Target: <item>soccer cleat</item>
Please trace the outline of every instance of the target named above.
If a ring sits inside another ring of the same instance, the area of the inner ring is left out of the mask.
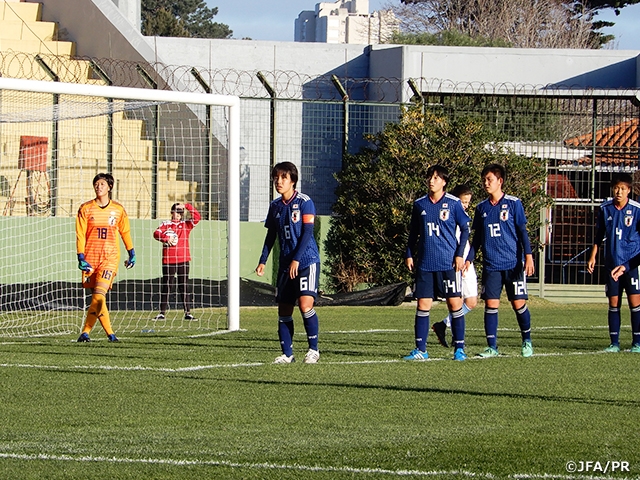
[[[640,353],[640,344],[633,344],[631,347],[630,352],[633,353]]]
[[[273,362],[274,363],[292,363],[296,361],[296,360],[293,356],[293,355],[288,356],[283,353],[283,354],[276,358]]]
[[[115,334],[112,334],[108,335],[108,341],[111,342],[119,342],[119,340],[116,336]]]
[[[192,314],[188,313],[186,313],[184,317],[185,320],[191,321],[195,321],[196,319]]]
[[[620,352],[620,348],[618,344],[613,344],[614,343],[611,344],[603,350],[604,352],[611,353],[616,353]]]
[[[159,313],[153,320],[165,320],[165,315],[163,313]]]
[[[90,338],[88,334],[86,333],[82,333],[78,339],[77,341],[78,343],[85,342],[90,342]]]
[[[309,364],[313,364],[318,362],[320,355],[318,351],[313,349],[309,349],[305,356],[303,360],[303,363]]]
[[[449,346],[446,340],[445,334],[446,330],[446,324],[442,321],[433,324],[432,329],[436,336],[439,342],[443,347],[448,348]]]
[[[416,349],[412,350],[409,355],[403,357],[404,360],[408,360],[419,361],[427,360],[429,357],[427,352],[425,351],[423,352],[416,348]]]
[[[521,353],[523,357],[531,357],[533,354],[533,349],[531,341],[524,341],[522,345]]]
[[[462,348],[457,348],[454,353],[453,360],[458,361],[463,361],[467,359],[467,355],[466,354]]]
[[[499,355],[499,353],[497,349],[492,347],[487,347],[486,349],[476,355],[483,358],[486,358],[495,357]]]

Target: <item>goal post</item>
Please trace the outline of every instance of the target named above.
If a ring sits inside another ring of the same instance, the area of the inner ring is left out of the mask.
[[[4,264],[0,278],[0,336],[71,333],[80,330],[87,294],[80,287],[80,274],[75,261],[75,215],[80,204],[95,197],[91,181],[96,173],[111,172],[116,180],[116,200],[123,204],[129,215],[138,263],[131,271],[120,266],[114,287],[107,299],[116,331],[155,331],[198,328],[238,330],[240,297],[240,104],[237,96],[0,78],[0,207],[5,231],[9,230],[11,239],[0,246]],[[192,204],[203,217],[191,234],[191,295],[198,322],[186,322],[180,314],[181,300],[176,283],[171,288],[171,315],[163,322],[153,322],[159,301],[162,244],[152,238],[153,230],[170,216],[170,205],[180,202]]]

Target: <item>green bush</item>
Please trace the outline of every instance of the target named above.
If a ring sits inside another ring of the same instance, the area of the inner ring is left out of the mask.
[[[403,110],[398,123],[387,124],[383,131],[366,137],[371,145],[357,154],[345,156],[343,170],[335,176],[338,182],[336,200],[325,245],[326,254],[325,271],[329,279],[329,286],[335,291],[352,291],[362,284],[377,286],[403,281],[410,282],[411,276],[404,263],[411,209],[414,201],[427,193],[426,170],[433,164],[445,165],[450,171],[449,191],[459,183],[468,183],[474,192],[470,215],[478,200],[485,198],[480,178],[481,168],[490,163],[500,163],[508,169],[505,191],[521,198],[529,220],[529,231],[535,243],[539,228],[540,210],[551,202],[544,192],[545,165],[542,160],[518,156],[500,147],[494,134],[484,127],[480,120],[467,117],[451,119],[434,112],[424,112],[418,105]]]

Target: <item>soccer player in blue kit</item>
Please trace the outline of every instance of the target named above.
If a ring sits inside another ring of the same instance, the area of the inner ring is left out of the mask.
[[[278,334],[283,354],[274,359],[276,364],[285,364],[294,362],[293,347],[294,323],[292,314],[297,300],[307,335],[309,349],[304,358],[304,363],[317,363],[319,359],[318,342],[319,324],[314,304],[318,289],[320,270],[320,260],[319,251],[313,235],[316,213],[314,204],[310,197],[297,191],[298,169],[292,162],[281,162],[273,167],[271,174],[275,189],[280,196],[271,202],[265,224],[267,231],[261,256],[256,271],[258,276],[264,275],[265,264],[276,239],[279,239],[280,252],[276,296],[279,317]]]
[[[613,197],[601,204],[597,224],[597,231],[587,268],[589,273],[593,273],[600,244],[606,239],[604,255],[606,269],[610,272],[605,289],[609,300],[608,321],[610,344],[604,352],[620,352],[619,338],[621,322],[620,311],[623,289],[626,293],[631,314],[632,340],[631,352],[640,354],[640,268],[637,263],[640,252],[640,203],[629,199],[633,181],[631,175],[624,173],[614,176],[611,182]]]
[[[485,302],[484,321],[485,332],[488,346],[484,351],[478,354],[481,358],[499,356],[497,342],[498,312],[503,285],[520,327],[522,342],[521,353],[523,357],[529,357],[534,354],[531,339],[530,313],[526,301],[528,297],[526,277],[533,275],[535,270],[531,246],[526,227],[527,220],[522,203],[517,197],[504,194],[503,187],[506,177],[505,167],[498,164],[492,164],[485,167],[481,174],[483,185],[489,197],[477,205],[472,226],[473,236],[469,261],[481,247],[483,251],[482,297]]]
[[[448,169],[439,165],[434,165],[427,170],[428,194],[416,200],[413,204],[408,245],[405,262],[410,271],[415,271],[415,287],[414,296],[417,300],[417,307],[414,321],[415,343],[416,348],[403,358],[407,360],[425,360],[429,358],[426,348],[430,319],[430,310],[434,298],[445,298],[452,318],[451,325],[454,348],[454,360],[462,361],[467,358],[464,348],[465,320],[462,304],[461,272],[465,266],[464,251],[469,235],[469,219],[458,198],[445,192],[445,188],[449,178]],[[456,234],[457,227],[460,232],[460,239]]]

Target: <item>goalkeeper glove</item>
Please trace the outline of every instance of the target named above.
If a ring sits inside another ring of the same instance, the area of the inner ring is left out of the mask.
[[[135,250],[133,248],[129,250],[128,249],[129,259],[124,262],[125,267],[128,269],[132,268],[135,266],[136,260]]]
[[[86,272],[87,273],[91,272],[92,268],[90,264],[85,260],[85,255],[81,253],[77,255],[78,259],[78,268],[82,271]]]

